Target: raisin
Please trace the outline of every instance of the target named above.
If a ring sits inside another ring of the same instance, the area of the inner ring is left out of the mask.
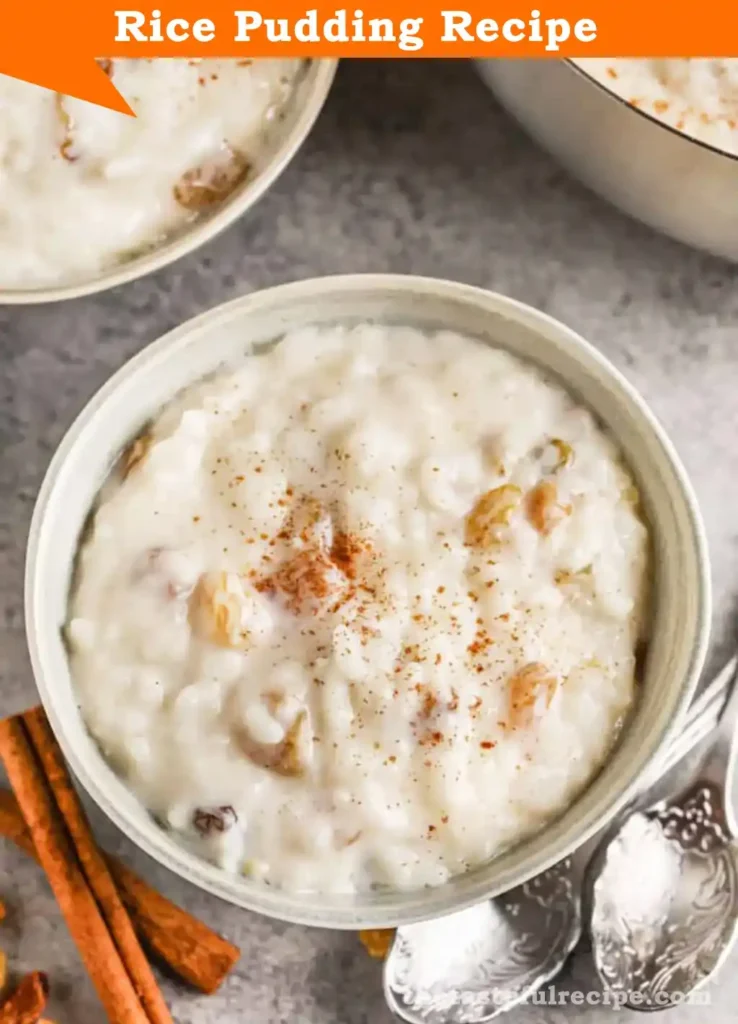
[[[194,811],[192,822],[194,827],[202,837],[228,831],[238,820],[237,814],[233,807],[228,805],[212,808],[198,808]]]

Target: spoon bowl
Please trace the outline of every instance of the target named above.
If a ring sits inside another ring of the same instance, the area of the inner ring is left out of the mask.
[[[738,926],[738,863],[734,841],[722,824],[723,812],[718,791],[700,784],[674,803],[633,815],[609,845],[604,863],[596,883],[591,924],[595,965],[605,986],[624,995],[623,1005],[640,1010],[657,1010],[678,1005],[718,970],[732,945]],[[639,892],[634,902],[633,888],[623,884],[625,874],[633,871],[635,858],[640,862],[641,877],[650,891]]]
[[[619,1003],[636,1010],[653,1011],[677,1006],[709,980],[724,962],[738,935],[738,845],[734,817],[725,793],[733,777],[737,746],[735,737],[738,720],[738,696],[735,686],[719,731],[695,782],[674,798],[666,799],[629,817],[599,851],[591,867],[590,928],[594,962],[603,985],[619,995]]]
[[[386,1002],[395,1014],[411,1024],[482,1024],[522,1001],[558,974],[581,934],[579,904],[571,858],[566,858],[554,867],[502,897],[482,903],[447,917],[400,928],[385,965],[384,981]]]

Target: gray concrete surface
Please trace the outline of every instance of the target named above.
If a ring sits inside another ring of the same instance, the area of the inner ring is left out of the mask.
[[[22,573],[24,546],[33,501],[53,448],[79,409],[113,370],[160,333],[214,304],[267,284],[334,272],[392,271],[444,276],[499,290],[544,309],[590,338],[642,391],[674,439],[696,485],[711,542],[716,606],[713,663],[729,648],[738,571],[738,269],[689,251],[628,220],[577,185],[518,130],[495,104],[466,62],[405,61],[343,63],[326,109],[302,153],[252,214],[206,248],[162,273],[98,297],[48,307],[0,309],[0,712],[18,711],[36,700],[23,636]],[[365,1024],[387,1024],[377,970],[353,936],[275,924],[222,904],[160,870],[94,814],[102,839],[168,893],[242,945],[243,959],[221,993],[207,1000],[163,982],[178,1024]],[[0,840],[0,897],[8,903],[9,919],[0,926],[0,941],[14,970],[48,969],[56,996],[52,1015],[57,1024],[95,1024],[104,1017],[40,870]],[[599,1024],[612,1012],[586,1003],[582,1006],[537,1006],[514,1012],[510,1024],[554,1024],[569,1018]],[[711,992],[713,1021],[733,1021],[738,993],[738,951]],[[596,993],[587,959],[580,953],[566,987]],[[697,1024],[706,1010],[692,1007],[667,1012],[668,1024]]]

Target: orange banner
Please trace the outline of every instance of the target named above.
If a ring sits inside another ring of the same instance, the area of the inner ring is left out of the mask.
[[[679,0],[669,5],[646,5],[635,0],[559,0],[554,4],[536,0],[434,5],[418,0],[366,3],[354,7],[310,6],[289,1],[261,6],[254,0],[250,6],[219,0],[186,0],[150,7],[105,0],[40,0],[26,7],[21,3],[5,6],[0,29],[0,72],[126,112],[131,112],[95,58],[106,57],[424,57],[506,57],[554,59],[573,56],[731,56],[731,47],[738,47],[738,4],[715,0],[699,10]]]

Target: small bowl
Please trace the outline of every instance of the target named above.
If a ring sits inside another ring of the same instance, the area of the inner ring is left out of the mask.
[[[286,921],[336,928],[388,927],[445,914],[512,888],[568,854],[609,821],[632,794],[646,768],[677,729],[703,664],[710,620],[710,586],[706,543],[694,495],[669,440],[641,398],[597,350],[553,318],[501,295],[452,282],[391,275],[362,275],[324,278],[284,285],[240,298],[195,318],[144,349],[110,379],[81,413],[57,449],[42,486],[31,524],[26,573],[26,625],[32,664],[43,704],[67,759],[79,782],[116,825],[147,853],[192,883],[242,907]],[[484,865],[435,888],[404,892],[380,892],[344,897],[288,893],[228,874],[185,851],[161,830],[105,762],[86,729],[77,705],[60,629],[66,618],[70,579],[80,534],[102,483],[123,447],[178,390],[260,343],[270,342],[297,325],[366,321],[409,324],[424,329],[448,328],[505,348],[536,365],[593,410],[619,444],[641,490],[653,542],[653,604],[651,633],[638,706],[609,762],[574,804],[546,828]]]
[[[255,173],[212,211],[190,221],[144,252],[109,268],[96,277],[55,286],[24,289],[0,290],[0,305],[38,304],[77,298],[114,288],[159,270],[207,243],[255,205],[285,169],[306,139],[326,100],[338,65],[337,59],[305,60],[283,111],[265,133],[264,148],[255,166]]]

